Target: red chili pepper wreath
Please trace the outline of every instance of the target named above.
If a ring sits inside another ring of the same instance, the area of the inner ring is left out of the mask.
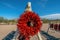
[[[18,29],[21,35],[23,35],[27,37],[32,36],[38,33],[38,30],[39,32],[42,25],[41,20],[39,16],[33,12],[27,11],[25,11],[20,17],[18,21],[18,25],[17,23]]]

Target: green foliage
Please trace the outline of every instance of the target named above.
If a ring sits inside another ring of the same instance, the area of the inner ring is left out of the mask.
[[[11,24],[17,24],[17,20],[15,19],[9,20],[2,17],[0,17],[0,23]],[[44,24],[45,23],[55,22],[59,22],[60,24],[60,20],[59,19],[53,20],[51,20],[43,18],[42,20]]]
[[[0,23],[11,24],[16,24],[17,22],[18,21],[14,19],[10,20],[6,19],[2,17],[0,17]]]
[[[44,18],[43,20],[42,18],[43,23],[47,23],[51,21],[49,20]]]
[[[0,17],[0,23],[4,21],[4,18],[2,17]]]
[[[60,24],[60,19],[51,20],[47,19],[43,18],[45,19],[42,19],[43,23],[48,23],[52,22],[56,23],[59,22]]]

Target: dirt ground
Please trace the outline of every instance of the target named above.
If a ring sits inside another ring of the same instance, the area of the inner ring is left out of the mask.
[[[1,40],[7,36],[11,31],[15,31],[17,27],[16,25],[0,25],[0,40]],[[59,38],[60,38],[60,32],[56,32],[55,30],[49,30],[48,34],[54,37]],[[48,28],[48,24],[43,24],[41,30],[47,33]],[[42,39],[44,40],[48,40],[47,39],[42,33],[41,36],[42,34]],[[37,39],[36,35],[35,37],[31,38],[31,40],[37,40]]]

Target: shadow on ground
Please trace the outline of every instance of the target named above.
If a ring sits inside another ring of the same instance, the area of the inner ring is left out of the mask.
[[[42,35],[46,38],[48,39],[46,40],[60,40],[60,38],[57,38],[53,36],[48,34],[47,32],[41,31],[41,35]],[[9,40],[13,39],[14,35],[16,31],[13,31],[11,32],[4,38],[1,40]]]
[[[42,35],[46,38],[48,39],[46,40],[60,40],[60,38],[57,38],[53,36],[48,34],[47,32],[41,31],[41,35]]]
[[[11,32],[4,38],[1,40],[9,40],[13,39],[14,35],[16,31],[13,31]]]

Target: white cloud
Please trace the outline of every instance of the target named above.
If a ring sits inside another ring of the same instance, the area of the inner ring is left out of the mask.
[[[42,16],[41,17],[41,18],[52,19],[60,19],[60,13],[55,13],[57,14],[53,14]]]
[[[10,8],[16,8],[11,5],[6,3],[4,3],[4,4],[4,5]]]
[[[15,7],[10,4],[6,3],[0,2],[1,4],[7,7],[15,9]]]
[[[44,8],[45,8],[46,3],[47,5],[48,0],[40,0],[39,4]]]

